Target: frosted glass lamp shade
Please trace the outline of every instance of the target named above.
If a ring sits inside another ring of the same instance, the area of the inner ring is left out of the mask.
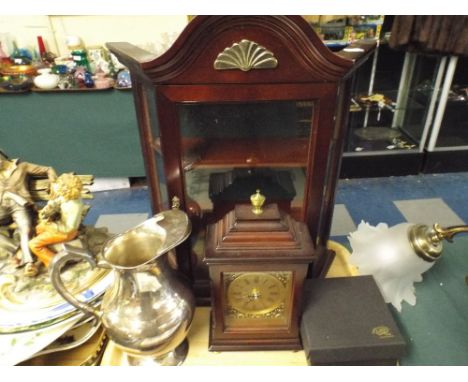
[[[350,234],[348,238],[352,248],[350,262],[358,268],[361,275],[372,275],[375,279],[386,302],[391,304],[400,312],[403,300],[414,306],[416,302],[414,283],[422,281],[422,274],[433,266],[435,262],[429,262],[416,255],[408,237],[409,230],[415,225],[410,223],[402,223],[389,228],[387,224],[381,223],[376,226],[372,226],[362,221],[356,231]]]

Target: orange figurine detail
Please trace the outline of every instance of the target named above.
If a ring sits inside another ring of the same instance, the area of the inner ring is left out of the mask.
[[[51,186],[51,198],[44,208],[39,213],[39,222],[36,228],[36,236],[28,243],[31,250],[45,266],[48,266],[52,258],[56,253],[47,247],[52,244],[67,242],[77,237],[79,227],[81,223],[83,215],[84,205],[81,199],[81,191],[83,187],[82,183],[79,177],[70,173],[60,175],[57,179]]]

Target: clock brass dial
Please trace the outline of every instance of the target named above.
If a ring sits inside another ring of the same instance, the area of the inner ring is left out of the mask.
[[[281,280],[269,273],[255,272],[250,272],[242,274],[234,279],[229,285],[227,291],[227,298],[229,306],[240,312],[249,315],[264,315],[278,308],[285,300],[287,288]]]

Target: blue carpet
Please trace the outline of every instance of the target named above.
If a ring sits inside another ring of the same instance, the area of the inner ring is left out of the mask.
[[[362,220],[374,225],[384,221],[390,226],[406,221],[405,217],[395,205],[394,201],[436,198],[441,198],[463,221],[468,222],[468,173],[431,174],[397,177],[353,179],[344,179],[339,181],[337,191],[336,204],[344,204],[356,226]],[[107,214],[136,213],[151,213],[148,189],[144,187],[98,192],[93,193],[94,199],[86,202],[92,207],[85,220],[85,224],[95,224],[100,215]],[[347,242],[346,236],[332,236],[333,240],[343,243]],[[433,222],[437,221],[436,215]]]

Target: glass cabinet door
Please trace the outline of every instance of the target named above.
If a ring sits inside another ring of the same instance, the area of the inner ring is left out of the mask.
[[[466,69],[468,65],[468,59],[465,57],[454,57],[447,57],[447,70],[445,79],[441,94],[440,104],[434,122],[434,127],[428,147],[428,151],[443,150],[447,151],[454,150],[464,150],[468,149],[468,73]]]
[[[300,212],[303,206],[306,169],[313,111],[313,103],[306,101],[271,101],[273,102],[178,103],[179,123],[181,127],[181,153],[187,196],[197,203],[203,214],[219,219],[237,203],[249,203],[250,197],[258,189],[270,203],[275,202],[284,210],[291,213]]]
[[[431,109],[431,101],[441,61],[439,57],[413,54],[394,51],[384,44],[376,54],[373,67],[369,64],[361,68],[355,80],[354,93],[351,104],[348,135],[346,149],[347,155],[378,154],[391,154],[397,152],[419,152],[423,151],[429,125],[427,124]],[[373,84],[365,90],[366,81]],[[389,61],[392,66],[392,71],[388,70]]]
[[[196,205],[202,223],[193,238],[194,242],[192,253],[196,255],[196,273],[206,273],[206,268],[202,262],[205,226],[220,219],[237,204],[250,202],[250,196],[258,190],[265,196],[267,203],[276,203],[281,210],[299,219],[303,212],[309,148],[313,123],[314,105],[311,101],[257,101],[252,102],[181,103],[177,103],[177,108],[181,133],[181,158],[184,175],[186,197],[192,205]]]

